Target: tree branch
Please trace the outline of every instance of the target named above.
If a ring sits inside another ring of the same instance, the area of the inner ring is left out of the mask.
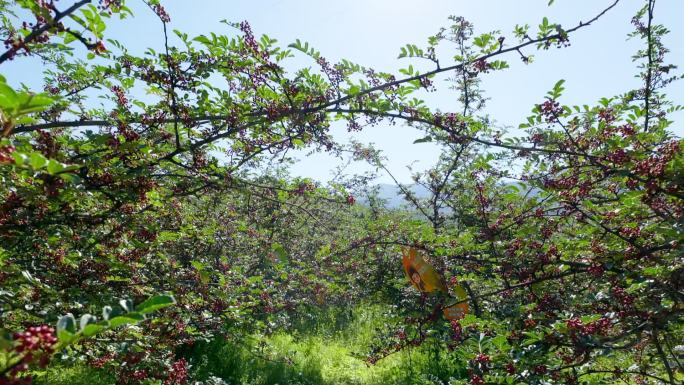
[[[86,4],[91,2],[93,0],[80,0],[64,11],[60,12],[55,9],[55,17],[48,23],[37,29],[33,31],[27,36],[23,39],[24,45],[32,42],[41,35],[48,30],[57,26],[60,20],[76,11],[77,9]],[[13,48],[11,48],[0,56],[0,64],[12,58],[16,50]]]

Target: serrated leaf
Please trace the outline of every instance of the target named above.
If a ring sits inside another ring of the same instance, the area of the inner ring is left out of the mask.
[[[418,139],[413,142],[413,144],[423,143],[432,142],[433,138],[432,137],[428,135],[428,136],[421,138]]]
[[[14,159],[16,165],[20,166],[24,164],[27,158],[26,154],[18,152],[13,152],[12,155]]]
[[[16,108],[14,113],[16,116],[28,114],[35,112],[43,111],[56,100],[55,99],[44,94],[35,94],[28,92],[23,92],[18,95],[18,105]]]
[[[176,302],[173,296],[169,295],[159,295],[150,298],[140,304],[136,307],[136,311],[142,314],[148,314],[160,309],[168,307],[175,304]]]
[[[59,176],[62,179],[68,182],[73,183],[79,183],[81,180],[81,178],[77,175],[70,173],[60,173]]]
[[[30,155],[29,162],[29,163],[33,169],[37,170],[42,168],[46,166],[48,162],[48,159],[40,153],[36,152],[34,152]]]
[[[86,337],[89,337],[94,335],[106,329],[106,326],[98,324],[90,323],[92,324],[88,324],[82,329],[81,334]]]
[[[64,167],[61,163],[56,161],[52,159],[50,159],[47,164],[47,171],[52,175],[56,174],[60,172],[64,169]]]
[[[287,252],[283,246],[281,244],[277,243],[273,243],[271,247],[272,251],[277,255],[280,262],[288,262],[288,256]]]
[[[195,37],[193,40],[201,43],[207,45],[211,45],[212,43],[210,39],[203,35],[202,35]]]
[[[124,325],[132,325],[144,320],[146,318],[141,314],[132,312],[123,315],[112,318],[108,321],[111,328],[115,328]]]
[[[9,86],[3,81],[0,81],[0,109],[8,111],[14,109],[18,103],[18,97],[16,92]]]

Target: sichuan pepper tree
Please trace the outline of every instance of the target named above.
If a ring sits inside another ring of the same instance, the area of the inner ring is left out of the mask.
[[[673,122],[667,116],[683,108],[666,100],[663,88],[680,77],[671,74],[675,66],[666,63],[662,39],[668,30],[654,23],[655,2],[649,0],[631,21],[636,30],[629,36],[642,39],[645,48],[635,54],[642,86],[611,98],[603,98],[594,106],[562,106],[563,81],[557,82],[520,128],[527,131],[526,137],[504,138],[491,128],[487,118],[478,118],[469,95],[479,95],[478,83],[471,79],[492,70],[487,62],[475,61],[470,72],[455,77],[464,107],[462,115],[420,111],[402,112],[391,115],[425,129],[429,135],[421,141],[436,140],[446,149],[438,165],[415,178],[430,194],[422,200],[403,188],[407,202],[430,222],[434,231],[413,241],[433,255],[433,263],[449,275],[472,282],[469,303],[475,313],[446,327],[429,314],[434,305],[413,293],[413,302],[406,307],[408,323],[396,325],[402,333],[386,336],[370,355],[372,362],[392,352],[427,342],[427,327],[436,328],[443,344],[462,365],[459,373],[443,373],[443,379],[468,377],[470,384],[520,382],[529,383],[610,383],[621,380],[631,383],[679,383],[682,379],[681,352],[682,336],[682,229],[683,201],[681,140],[669,131]],[[451,36],[464,48],[481,47],[482,37],[471,37],[468,23],[459,18]],[[465,149],[479,155],[461,160]],[[422,312],[414,307],[422,303]]]
[[[175,346],[222,334],[234,322],[245,327],[241,334],[261,329],[271,313],[288,313],[298,306],[323,305],[331,298],[349,298],[349,282],[325,282],[323,268],[340,269],[348,268],[335,259],[362,248],[386,233],[376,232],[368,236],[343,236],[321,225],[323,234],[314,245],[304,237],[315,237],[310,221],[314,211],[333,226],[344,224],[344,218],[327,219],[332,208],[353,206],[355,198],[344,191],[321,191],[310,181],[287,183],[275,178],[260,180],[251,176],[264,162],[309,143],[330,150],[333,144],[326,133],[328,117],[325,112],[307,111],[312,104],[324,100],[330,86],[320,77],[303,71],[291,80],[277,63],[290,56],[265,36],[258,44],[247,23],[235,24],[240,36],[191,39],[177,32],[185,50],[166,45],[163,53],[133,58],[117,41],[107,41],[119,54],[105,48],[102,41],[106,18],[117,13],[131,14],[122,2],[102,2],[96,7],[83,0],[63,9],[50,2],[3,3],[7,49],[0,62],[38,57],[46,65],[44,93],[14,89],[2,78],[2,174],[3,180],[2,233],[3,328],[20,330],[26,325],[54,322],[59,314],[92,312],[125,296],[138,301],[160,290],[178,295],[178,307],[146,326],[145,336],[135,327],[92,341],[78,341],[97,367],[112,361],[124,383],[156,379],[185,382],[187,365],[173,356]],[[343,241],[321,266],[311,266],[322,241],[332,234],[342,239],[362,239],[351,246]],[[136,82],[143,83],[159,97],[147,106],[128,94]],[[160,20],[160,31],[166,35],[169,16],[160,4],[148,3]],[[205,80],[211,75],[222,75],[230,84],[228,91],[214,87]],[[308,196],[330,206],[325,210],[308,207],[297,200]],[[88,50],[86,62],[73,55],[68,46],[80,43]],[[91,100],[98,89],[111,103],[95,109]],[[300,250],[288,270],[284,271],[289,254]],[[38,20],[33,24],[20,19],[27,11]],[[283,292],[274,292],[273,274],[283,287]],[[130,346],[131,339],[141,340],[142,352]],[[223,213],[215,217],[201,212],[212,209]],[[88,33],[73,32],[80,24]],[[20,333],[8,348],[20,343]],[[230,200],[216,198],[229,192]],[[213,154],[223,152],[221,163]]]
[[[175,293],[180,304],[142,329],[131,328],[108,335],[108,341],[83,341],[97,366],[114,359],[128,363],[120,372],[121,381],[133,383],[152,379],[178,384],[188,380],[188,362],[172,354],[175,347],[227,331],[221,323],[270,320],[285,326],[290,308],[345,300],[366,289],[388,290],[410,308],[415,339],[398,334],[397,349],[426,341],[423,324],[439,322],[430,314],[430,298],[414,298],[408,289],[383,289],[383,284],[359,285],[360,277],[376,274],[375,282],[398,282],[399,265],[390,268],[397,245],[417,245],[431,253],[446,276],[468,277],[475,316],[438,327],[464,369],[450,376],[472,382],[601,380],[605,375],[676,382],[677,358],[671,345],[679,338],[681,203],[681,150],[667,132],[667,104],[660,91],[671,68],[661,62],[663,27],[652,24],[653,1],[635,18],[636,34],[645,38],[643,88],[579,112],[560,106],[561,84],[539,105],[529,123],[530,137],[515,141],[503,140],[476,111],[483,100],[478,91],[478,77],[507,68],[507,54],[530,62],[529,50],[566,46],[575,31],[589,27],[619,2],[611,2],[597,15],[568,29],[545,19],[534,33],[528,26],[517,26],[511,37],[493,32],[475,36],[471,25],[461,18],[429,40],[427,47],[405,46],[400,56],[432,61],[436,69],[420,74],[410,65],[399,77],[345,61],[333,64],[303,41],[283,48],[269,36],[256,37],[247,22],[232,24],[234,34],[193,36],[170,29],[171,17],[158,2],[143,3],[158,17],[165,44],[136,57],[115,39],[103,44],[106,17],[131,14],[123,1],[78,1],[67,7],[49,2],[2,2],[5,51],[0,57],[0,66],[9,60],[40,60],[46,65],[44,90],[18,90],[0,78],[2,118],[0,231],[3,295],[3,326],[12,330],[55,320],[58,314],[91,312],[124,296],[137,300],[162,290]],[[406,219],[357,213],[365,222],[348,217],[355,198],[343,189],[319,189],[309,183],[257,177],[265,165],[294,149],[338,150],[328,131],[333,120],[345,120],[351,132],[387,121],[417,124],[447,146],[443,165],[434,170],[431,209],[430,226]],[[452,113],[434,112],[415,96],[432,89],[439,74],[451,74],[462,93],[463,111]],[[499,183],[502,177],[522,179],[535,196],[522,199]],[[287,72],[288,59],[297,52],[311,57],[315,67]],[[436,55],[438,45],[455,42],[458,54],[448,64]],[[527,162],[520,175],[501,171],[500,158]],[[341,230],[317,225],[322,221],[352,228],[344,237]],[[440,219],[444,206],[460,214],[453,220]],[[142,86],[153,96],[143,101],[135,95]],[[452,150],[478,161],[468,167]],[[140,340],[144,351],[130,350],[130,339]],[[336,267],[340,283],[325,278]],[[465,198],[456,197],[464,188],[474,192]],[[379,346],[377,357],[394,350]],[[613,361],[628,369],[607,368]],[[215,86],[216,77],[227,85]]]

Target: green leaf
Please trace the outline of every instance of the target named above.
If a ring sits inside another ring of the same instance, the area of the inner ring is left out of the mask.
[[[201,35],[196,37],[192,40],[199,42],[208,46],[212,44],[212,42],[210,39],[203,35]]]
[[[272,251],[276,254],[281,262],[287,262],[288,260],[288,256],[287,252],[283,246],[281,244],[277,243],[273,243],[271,247]]]
[[[7,111],[15,108],[18,103],[18,97],[16,92],[9,86],[3,81],[0,84],[0,109]]]
[[[18,152],[13,152],[12,155],[17,166],[20,166],[24,164],[27,158],[26,154]]]
[[[64,167],[61,163],[56,161],[52,159],[50,159],[47,164],[47,171],[52,175],[54,175],[60,172],[64,169]]]
[[[423,143],[432,142],[433,138],[429,135],[428,136],[418,139],[413,142],[413,144]]]
[[[496,60],[489,63],[491,68],[495,70],[500,70],[504,69],[509,68],[508,62],[500,60]]]
[[[15,109],[14,113],[16,116],[23,115],[44,110],[55,101],[55,98],[50,97],[44,94],[35,94],[28,92],[21,92],[18,96],[18,105]]]
[[[70,33],[65,33],[64,35],[63,44],[67,45],[68,44],[76,40],[76,38]]]
[[[489,41],[493,39],[493,36],[490,34],[484,34],[474,38],[473,43],[475,45],[481,48],[484,48],[489,42]]]
[[[60,173],[59,176],[62,179],[68,182],[73,183],[79,183],[81,180],[81,178],[77,175],[70,173]]]
[[[83,314],[80,319],[79,326],[79,330],[83,330],[88,324],[96,322],[96,318],[93,316],[89,314]]]
[[[562,86],[565,82],[565,79],[561,79],[554,85],[552,91],[548,92],[547,94],[553,99],[558,99],[562,94],[562,92],[566,89]]]
[[[160,309],[168,307],[175,304],[176,302],[173,296],[169,295],[159,295],[150,298],[140,304],[136,307],[136,311],[142,314],[148,314]]]
[[[491,339],[492,344],[500,351],[503,351],[509,346],[506,336],[503,335],[499,335]]]
[[[123,315],[115,317],[109,320],[109,324],[111,328],[115,328],[123,325],[127,325],[131,324],[132,325],[144,320],[146,318],[142,314],[136,313],[128,313]]]
[[[357,85],[352,85],[348,90],[348,94],[351,95],[357,95],[361,90],[361,88]]]
[[[424,51],[417,46],[413,44],[408,44],[404,47],[401,47],[400,51],[401,51],[399,56],[398,57],[398,58],[409,57],[421,57],[424,55]]]
[[[549,25],[549,21],[547,17],[544,17],[542,21],[541,27],[543,28],[541,29],[544,29],[548,27]]]
[[[259,283],[263,281],[263,277],[261,276],[252,276],[246,279],[249,284],[252,284]]]
[[[205,265],[200,261],[195,260],[190,262],[191,266],[192,266],[197,270],[201,272],[202,271],[205,269]]]
[[[92,324],[88,324],[82,329],[81,334],[86,337],[89,337],[94,335],[106,329],[106,326],[98,324],[96,324],[90,323]]]
[[[74,14],[70,14],[69,17],[73,20],[75,21],[82,26],[82,27],[87,28],[87,25],[85,21],[80,17]]]
[[[62,342],[67,343],[73,340],[76,329],[76,322],[73,314],[69,313],[69,314],[62,316],[58,321],[56,326],[58,339]]]
[[[30,164],[33,169],[38,170],[46,166],[48,162],[48,159],[40,153],[38,152],[33,152],[30,156]]]
[[[296,49],[310,56],[315,59],[318,59],[320,56],[320,52],[316,51],[314,48],[310,48],[308,42],[306,42],[302,43],[299,39],[296,39],[296,42],[289,45],[288,46],[288,47]]]

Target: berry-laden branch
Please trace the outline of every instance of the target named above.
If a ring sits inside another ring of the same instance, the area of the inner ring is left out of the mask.
[[[59,26],[62,19],[72,14],[81,7],[91,2],[93,0],[80,0],[72,5],[72,6],[63,11],[59,11],[55,8],[51,8],[55,15],[50,21],[35,29],[27,36],[23,39],[20,46],[13,46],[0,56],[0,64],[8,60],[11,60],[20,48],[24,47],[36,40],[48,31]],[[72,34],[78,39],[83,42],[84,40],[77,34]],[[89,49],[93,47],[85,43]]]
[[[583,28],[590,26],[618,4],[620,0],[615,1],[587,22],[581,22],[576,26],[563,32],[528,40],[520,44],[483,55],[471,61],[433,70],[422,74],[384,83],[361,91],[353,95],[348,95],[321,103],[310,107],[298,109],[289,109],[274,116],[270,120],[275,121],[294,116],[299,116],[323,111],[332,107],[341,105],[345,103],[376,92],[390,89],[403,84],[430,78],[435,75],[442,73],[460,70],[474,63],[512,52],[518,52],[525,47],[562,38]],[[89,127],[108,126],[113,123],[105,120],[83,120],[75,121],[54,122],[16,126],[14,133],[23,133],[53,128],[74,127]],[[198,123],[206,121],[226,121],[235,116],[223,115],[203,115],[201,116],[191,116],[187,117],[188,122]],[[264,112],[257,110],[243,115],[242,118],[261,116],[265,116]],[[173,123],[175,119],[162,119],[161,123]],[[128,123],[140,123],[140,121],[132,120]]]
[[[175,73],[176,73],[174,61],[170,53],[167,25],[170,21],[170,17],[162,6],[158,4],[155,5],[145,2],[155,13],[157,15],[163,26],[164,43],[165,53],[165,58],[167,66],[169,80],[168,91],[169,98],[171,99],[171,108],[173,115],[173,124],[176,150],[181,147],[179,131],[179,122],[178,105],[176,97],[176,80]]]
[[[357,109],[333,108],[327,111],[332,112],[354,114],[365,114],[371,116],[385,117],[391,119],[397,119],[424,124],[442,129],[451,135],[459,141],[468,142],[474,142],[489,147],[518,151],[521,153],[538,153],[552,155],[563,155],[577,157],[587,159],[595,165],[601,166],[602,158],[585,152],[579,152],[565,148],[561,144],[556,144],[558,148],[538,147],[537,146],[529,147],[505,143],[495,140],[489,140],[459,132],[437,120],[432,120],[415,115],[409,116],[400,113],[392,112],[382,112],[374,110],[355,108]],[[644,183],[648,182],[648,179],[642,177],[627,169],[612,170],[615,173],[623,174],[631,178]],[[656,185],[656,190],[666,195],[684,200],[684,195],[676,191],[664,190]]]
[[[653,34],[652,23],[655,4],[655,0],[649,0],[647,6],[647,24],[646,28],[647,40],[647,64],[645,84],[645,106],[644,127],[644,131],[648,132],[649,128],[650,112],[650,101],[653,90],[653,81],[652,83],[653,75]]]

